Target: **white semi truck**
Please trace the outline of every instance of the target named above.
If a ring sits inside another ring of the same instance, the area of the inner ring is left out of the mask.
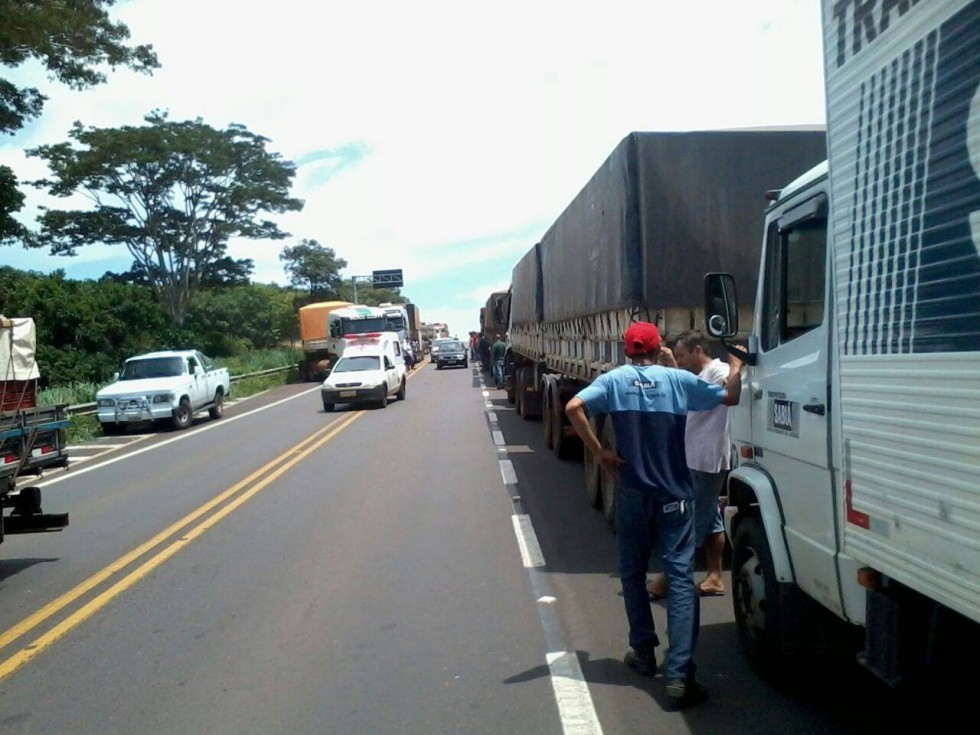
[[[821,622],[837,618],[862,635],[858,660],[884,680],[894,685],[928,672],[970,671],[980,644],[980,182],[980,0],[933,2],[855,2],[823,1],[829,160],[786,186],[767,212],[741,404],[733,410],[732,436],[738,463],[729,476],[726,521],[732,544],[733,603],[740,636],[749,659],[764,671],[780,670],[791,653],[821,650],[827,642]],[[737,331],[736,277],[711,273],[704,282],[707,331],[731,339]]]

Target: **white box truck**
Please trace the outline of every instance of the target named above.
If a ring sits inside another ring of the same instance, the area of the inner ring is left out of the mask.
[[[825,0],[823,4],[829,160],[784,188],[768,210],[741,404],[733,410],[732,438],[739,465],[729,474],[726,522],[732,542],[733,603],[742,644],[751,661],[764,670],[779,670],[789,654],[823,646],[820,621],[830,613],[863,634],[858,659],[890,684],[975,663],[980,617],[980,0],[916,2]],[[730,274],[709,274],[705,281],[706,328],[716,337],[736,335],[738,310]]]

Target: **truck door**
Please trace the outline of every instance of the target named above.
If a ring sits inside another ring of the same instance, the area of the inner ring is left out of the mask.
[[[195,357],[192,356],[187,358],[187,366],[190,379],[190,399],[192,407],[195,409],[207,402],[208,380],[203,367]]]
[[[835,563],[836,541],[829,431],[828,353],[830,342],[829,266],[827,262],[827,196],[810,188],[769,216],[764,255],[765,264],[756,332],[760,336],[757,363],[751,370],[750,388],[752,435],[757,461],[770,475],[776,488],[785,526],[784,530],[798,586],[833,610],[841,610]]]

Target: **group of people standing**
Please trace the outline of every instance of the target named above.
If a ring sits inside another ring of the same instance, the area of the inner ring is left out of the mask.
[[[470,332],[470,360],[479,361],[483,372],[491,374],[496,388],[501,389],[505,386],[504,363],[507,347],[503,334],[494,334],[494,340],[492,344],[484,333]]]
[[[727,407],[740,402],[742,361],[730,356],[728,364],[711,357],[705,338],[691,331],[679,336],[672,351],[663,344],[656,325],[638,321],[625,330],[624,341],[628,363],[600,376],[569,401],[565,411],[574,429],[600,464],[620,474],[616,521],[620,576],[629,630],[629,648],[623,662],[643,676],[653,676],[659,671],[654,649],[660,644],[653,620],[651,600],[666,597],[669,646],[664,666],[668,704],[676,710],[702,702],[708,693],[695,676],[694,655],[700,623],[700,596],[725,594],[721,560],[725,544],[719,499],[730,463]],[[617,450],[603,449],[587,417],[604,413],[614,424]],[[694,555],[698,546],[704,547],[708,575],[698,586],[694,585]],[[649,561],[655,552],[660,558],[663,572],[648,580]]]

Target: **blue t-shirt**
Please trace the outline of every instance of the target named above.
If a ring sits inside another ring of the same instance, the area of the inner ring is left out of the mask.
[[[616,436],[616,451],[625,462],[620,471],[620,481],[623,486],[653,493],[664,501],[693,499],[693,490],[686,461],[685,442],[686,414],[690,411],[710,410],[721,404],[725,394],[724,386],[708,383],[688,371],[654,365],[624,365],[600,376],[576,395],[584,402],[588,414],[606,413],[612,418]]]

